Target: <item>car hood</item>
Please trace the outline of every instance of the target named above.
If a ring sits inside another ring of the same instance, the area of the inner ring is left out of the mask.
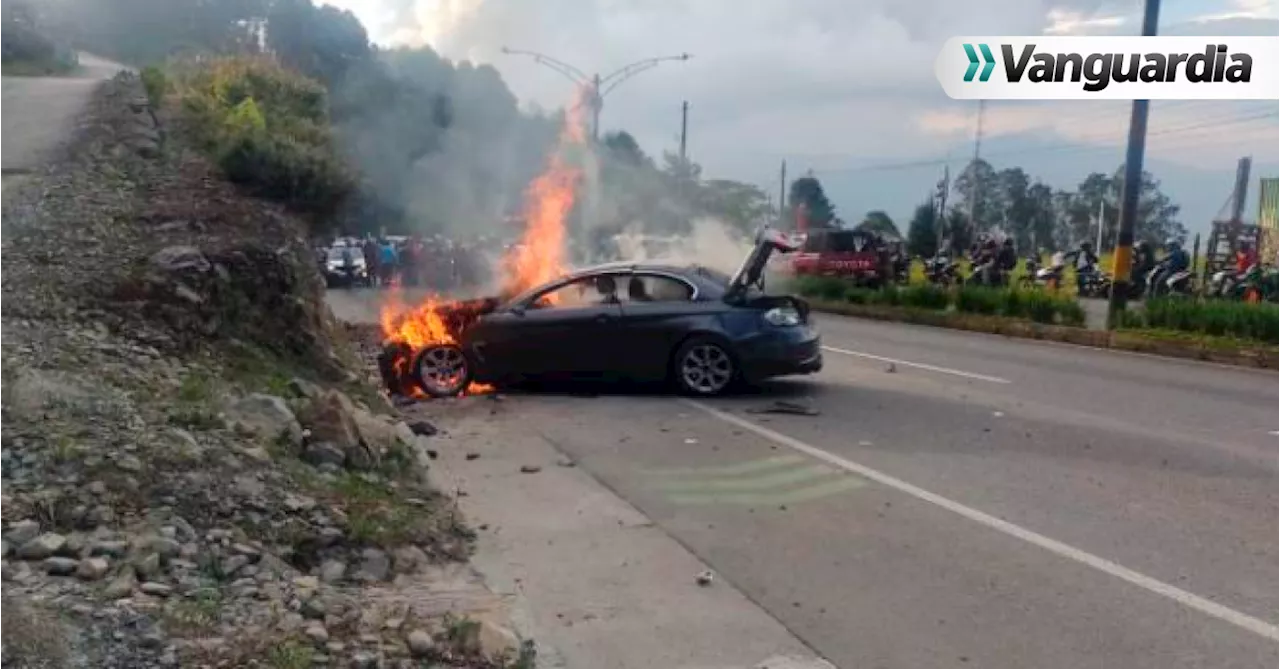
[[[781,232],[766,227],[757,232],[755,244],[731,279],[726,292],[726,297],[735,297],[743,295],[750,287],[758,284],[770,258],[775,251],[789,253],[798,249],[798,245]]]

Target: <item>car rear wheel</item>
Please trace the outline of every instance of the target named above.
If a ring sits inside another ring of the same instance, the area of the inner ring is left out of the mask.
[[[674,357],[673,376],[680,389],[687,394],[702,396],[711,396],[719,394],[728,389],[738,377],[738,371],[734,358],[726,347],[712,339],[699,337],[688,341],[681,346]]]
[[[426,347],[418,354],[413,367],[416,380],[421,388],[429,395],[436,397],[456,396],[466,389],[472,379],[472,369],[464,353],[459,347],[449,344],[439,344]]]

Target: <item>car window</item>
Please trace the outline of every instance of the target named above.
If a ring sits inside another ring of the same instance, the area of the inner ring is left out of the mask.
[[[683,281],[668,276],[649,274],[634,274],[628,278],[624,290],[619,291],[620,298],[628,302],[682,302],[689,301],[693,296],[693,290],[690,285]]]
[[[576,308],[605,304],[618,303],[617,278],[612,275],[595,275],[581,278],[539,294],[530,301],[529,309]]]

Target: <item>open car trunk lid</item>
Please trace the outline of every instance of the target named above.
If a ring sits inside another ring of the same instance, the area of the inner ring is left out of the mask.
[[[741,299],[750,287],[758,285],[771,255],[776,251],[787,253],[795,251],[799,246],[781,232],[766,227],[757,232],[755,245],[745,258],[732,278],[725,296],[726,301]]]

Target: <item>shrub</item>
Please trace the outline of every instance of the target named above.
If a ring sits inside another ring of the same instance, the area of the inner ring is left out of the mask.
[[[148,96],[156,86],[162,92],[170,86],[180,103],[184,127],[202,148],[214,157],[229,179],[256,195],[280,201],[295,209],[331,214],[354,189],[354,181],[337,154],[328,124],[325,89],[317,82],[286,69],[268,59],[241,57],[173,65],[170,78],[161,71],[148,86]]]
[[[159,108],[163,99],[167,87],[166,76],[162,70],[154,66],[145,67],[141,72],[140,77],[148,99],[153,108]]]
[[[945,310],[949,306],[950,300],[949,293],[941,287],[929,284],[923,284],[897,289],[897,296],[900,302],[904,306],[924,309],[939,310]]]
[[[1063,325],[1078,327],[1084,326],[1086,322],[1086,315],[1082,306],[1074,299],[1065,295],[1050,296],[1053,309],[1057,313],[1059,321]],[[1048,321],[1041,321],[1033,314],[1032,319],[1038,322],[1052,322],[1052,313],[1050,313]]]
[[[1280,313],[1275,305],[1220,301],[1210,301],[1202,302],[1184,298],[1166,297],[1148,299],[1137,313],[1126,313],[1122,321],[1125,327],[1136,327],[1175,330],[1218,336],[1228,336],[1274,343],[1280,339]]]
[[[1009,288],[999,291],[999,304],[998,311],[1001,315],[1012,318],[1022,318],[1026,316],[1027,301],[1019,290],[1015,288]]]
[[[879,289],[870,291],[872,295],[872,303],[888,306],[899,306],[903,304],[902,299],[902,294],[896,286],[890,285],[885,285]]]
[[[856,286],[848,286],[844,294],[844,299],[848,302],[855,304],[875,304],[878,297],[877,291],[864,287]]]
[[[957,290],[955,304],[957,310],[961,312],[991,315],[995,314],[1000,310],[1002,299],[1000,290],[986,287],[972,286],[962,286]]]

